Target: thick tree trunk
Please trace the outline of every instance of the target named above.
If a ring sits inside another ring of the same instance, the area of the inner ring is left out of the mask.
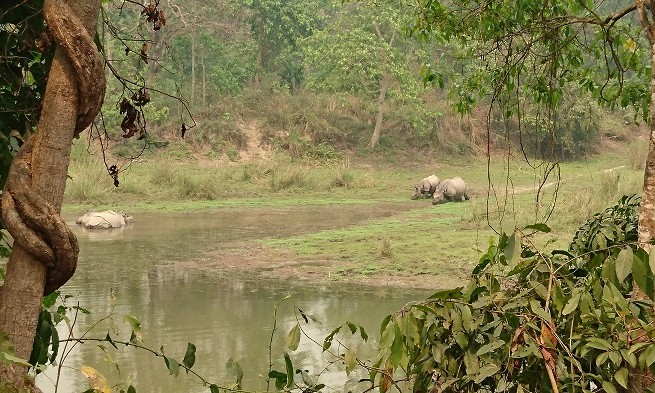
[[[655,78],[652,78],[651,85],[650,122],[650,134],[649,147],[644,176],[644,187],[642,199],[640,206],[639,223],[639,241],[642,247],[649,247],[648,241],[655,236]],[[652,48],[651,60],[651,64],[655,66],[655,43]]]
[[[647,250],[652,251],[649,242],[655,235],[655,73],[651,78],[651,99],[649,112],[650,120],[650,130],[649,147],[644,176],[644,184],[642,197],[640,205],[638,229],[638,238],[640,246]],[[632,393],[640,393],[645,392],[652,380],[652,374],[648,372],[645,374],[640,373],[638,369],[631,369],[630,374],[628,391]],[[655,43],[651,38],[651,65],[655,65]],[[638,298],[645,298],[646,296],[641,290],[635,289],[632,296]]]
[[[378,111],[376,116],[376,120],[374,129],[369,147],[374,148],[379,142],[382,127],[384,110],[385,108],[386,94],[391,81],[390,75],[386,72],[385,72],[381,81],[380,86],[380,90],[378,100]]]
[[[63,52],[57,49],[49,74],[38,131],[33,137],[37,138],[31,159],[32,187],[39,190],[40,195],[59,211],[62,203],[69,161],[71,144],[73,138],[77,120],[78,96],[76,77]],[[46,269],[39,261],[20,247],[15,246],[7,264],[5,281],[0,294],[0,330],[9,336],[19,357],[28,359],[31,351],[45,283]],[[101,0],[67,0],[68,5],[73,9],[84,23],[91,35],[95,35]],[[0,382],[21,389],[27,389],[25,370],[21,367],[12,367],[0,362]]]

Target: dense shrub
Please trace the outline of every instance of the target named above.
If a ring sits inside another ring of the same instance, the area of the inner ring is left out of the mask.
[[[370,381],[386,391],[401,378],[411,382],[414,391],[462,392],[595,391],[615,392],[627,388],[631,370],[653,369],[655,361],[655,330],[652,326],[653,277],[647,252],[636,244],[638,197],[623,197],[618,204],[596,215],[578,230],[569,248],[546,253],[534,248],[533,234],[551,231],[545,224],[531,225],[509,236],[502,234],[497,244],[492,244],[474,269],[471,281],[467,287],[438,292],[424,302],[409,305],[384,320],[381,327],[381,356],[371,369]],[[637,287],[647,295],[646,299],[632,298],[631,293]]]

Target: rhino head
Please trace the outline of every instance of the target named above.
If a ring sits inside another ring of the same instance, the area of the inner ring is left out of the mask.
[[[444,189],[438,188],[437,188],[434,193],[432,197],[432,204],[434,205],[446,202],[445,191]]]
[[[413,200],[415,200],[419,198],[423,195],[423,191],[418,185],[416,186],[415,187],[415,192],[409,197]]]

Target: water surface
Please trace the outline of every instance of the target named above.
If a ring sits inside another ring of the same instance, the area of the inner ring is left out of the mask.
[[[265,376],[269,369],[268,347],[274,322],[273,313],[275,305],[288,295],[292,296],[280,304],[273,344],[273,368],[284,372],[283,354],[285,334],[298,322],[293,307],[298,307],[316,319],[308,324],[301,320],[304,331],[319,342],[339,324],[348,321],[364,326],[374,342],[381,321],[387,314],[401,307],[409,301],[423,298],[430,293],[329,284],[315,284],[258,278],[254,275],[224,274],[179,263],[209,255],[215,250],[264,238],[279,237],[349,226],[365,220],[391,216],[412,206],[405,204],[386,204],[370,206],[333,206],[272,209],[223,210],[209,213],[151,213],[136,216],[135,223],[122,230],[98,231],[86,230],[74,224],[75,215],[65,217],[78,236],[81,252],[76,275],[61,291],[74,296],[66,301],[70,304],[77,302],[93,314],[78,314],[73,330],[78,337],[89,329],[110,310],[110,290],[115,293],[117,314],[132,314],[140,320],[145,346],[157,350],[163,345],[166,354],[181,361],[189,341],[197,345],[195,371],[212,382],[226,387],[234,381],[224,366],[230,358],[237,360],[244,370],[244,390],[266,390]],[[89,386],[78,369],[86,364],[102,371],[113,385],[130,376],[138,392],[173,392],[180,393],[209,391],[196,379],[181,373],[177,379],[169,375],[163,360],[148,353],[123,346],[111,351],[111,356],[120,361],[120,371],[111,365],[96,342],[77,346],[64,361],[59,384],[59,392],[83,392]],[[323,353],[320,347],[303,336],[299,349],[290,354],[296,368],[305,369],[319,381],[330,386],[326,391],[345,391],[356,385],[357,374],[348,378],[337,364],[324,369],[333,358]],[[89,332],[86,337],[104,337],[109,332],[115,340],[129,340],[130,330],[121,317],[115,317],[116,331],[105,321]],[[57,376],[53,368],[36,380],[45,393],[55,391],[52,382]],[[367,348],[354,342],[363,357]],[[60,336],[68,334],[62,328]]]

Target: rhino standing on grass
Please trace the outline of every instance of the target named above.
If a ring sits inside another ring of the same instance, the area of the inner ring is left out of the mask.
[[[412,201],[421,197],[427,198],[431,198],[436,189],[440,182],[440,179],[435,175],[431,175],[424,178],[415,186],[415,192],[411,196]]]
[[[123,213],[119,213],[111,210],[99,212],[89,212],[77,219],[76,223],[82,225],[88,229],[103,229],[120,228],[125,226],[129,223],[133,222],[133,217]]]
[[[451,201],[458,201],[469,200],[470,198],[467,191],[467,185],[461,177],[453,177],[455,178],[443,180],[434,191],[432,203],[434,205]]]

